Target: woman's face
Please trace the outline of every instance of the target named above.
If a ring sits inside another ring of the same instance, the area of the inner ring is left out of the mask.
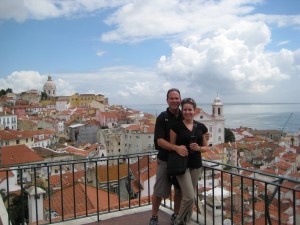
[[[193,104],[189,103],[185,103],[182,107],[182,110],[184,119],[191,120],[189,119],[193,119],[195,112],[195,108],[194,110]]]

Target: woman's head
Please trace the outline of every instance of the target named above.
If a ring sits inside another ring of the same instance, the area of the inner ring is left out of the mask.
[[[187,120],[192,120],[195,114],[196,106],[196,105],[195,101],[191,98],[184,98],[181,102],[181,106],[184,119]]]
[[[196,101],[195,103],[194,99],[190,98],[184,98],[181,102],[181,106],[183,110],[185,104],[189,104],[193,106],[194,109],[196,109]]]

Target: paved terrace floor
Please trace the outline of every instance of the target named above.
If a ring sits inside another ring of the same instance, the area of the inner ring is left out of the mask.
[[[151,215],[151,206],[146,206],[144,207],[140,207],[138,208],[121,211],[116,212],[103,215],[100,215],[100,217],[101,221],[97,222],[97,217],[91,217],[74,220],[58,223],[55,224],[66,225],[77,225],[81,224],[94,225],[148,225]],[[170,225],[170,217],[173,212],[171,210],[161,207],[158,215],[159,219],[159,225]],[[193,225],[198,225],[195,223],[193,223]]]

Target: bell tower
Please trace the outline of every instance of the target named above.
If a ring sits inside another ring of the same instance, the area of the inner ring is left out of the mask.
[[[217,97],[215,97],[214,102],[212,105],[212,113],[213,117],[217,118],[215,119],[219,118],[223,118],[222,119],[224,118],[223,109],[223,102],[222,104],[221,99],[217,93]]]

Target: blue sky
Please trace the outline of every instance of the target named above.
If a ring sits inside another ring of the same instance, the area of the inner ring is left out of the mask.
[[[102,94],[109,98],[109,104],[164,103],[166,91],[173,86],[181,90],[183,97],[193,97],[198,103],[211,103],[218,93],[224,103],[300,102],[299,97],[300,69],[300,1],[294,0],[234,0],[217,0],[213,1],[195,0],[154,0],[150,1],[138,0],[41,0],[37,1],[31,0],[0,0],[0,89],[12,88],[15,93],[33,89],[41,90],[49,74],[55,82],[59,95],[70,95],[76,92]]]

